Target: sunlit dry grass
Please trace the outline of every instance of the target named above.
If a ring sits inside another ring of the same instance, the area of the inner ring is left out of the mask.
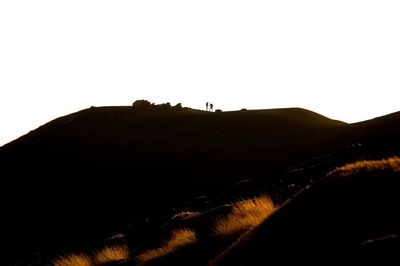
[[[129,251],[126,245],[117,245],[113,246],[107,246],[102,249],[93,255],[92,257],[88,255],[82,253],[76,254],[71,254],[59,257],[52,262],[52,266],[98,266],[106,264],[112,262],[124,260],[128,259],[129,255]]]
[[[138,265],[142,265],[151,260],[164,256],[169,253],[179,248],[192,243],[196,242],[196,235],[194,231],[186,228],[182,228],[172,232],[169,240],[160,247],[155,249],[148,250],[137,256],[136,259]]]
[[[194,217],[200,214],[200,212],[185,211],[181,211],[183,212],[180,212],[174,215],[171,219],[171,220],[180,219],[185,219]]]
[[[64,256],[63,256],[56,259],[52,264],[54,266],[94,266],[90,257],[84,254],[72,254]]]
[[[233,205],[231,212],[227,215],[223,217],[218,219],[215,224],[214,233],[219,236],[227,237],[232,236],[236,236],[258,225],[276,209],[276,207],[270,197],[264,195],[256,198],[238,202]]]
[[[347,164],[341,167],[338,167],[329,173],[328,175],[351,176],[358,174],[362,172],[368,172],[376,170],[391,170],[395,172],[400,172],[400,157],[391,157],[387,159],[377,160],[368,160],[358,161],[353,163]]]
[[[95,254],[94,257],[94,261],[95,265],[100,265],[111,262],[115,261],[119,261],[128,259],[129,255],[129,251],[127,246],[125,245],[117,245],[113,246],[107,246],[102,249]]]

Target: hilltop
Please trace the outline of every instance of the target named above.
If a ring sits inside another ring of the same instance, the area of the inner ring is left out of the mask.
[[[83,241],[95,238],[102,238],[125,229],[133,218],[144,216],[166,217],[174,210],[189,208],[206,209],[263,191],[274,194],[278,201],[283,201],[317,179],[328,170],[343,163],[366,158],[379,158],[399,154],[400,112],[355,124],[348,124],[328,118],[308,110],[297,108],[219,112],[209,112],[165,104],[156,106],[145,102],[137,102],[134,106],[94,107],[61,117],[0,148],[1,176],[5,181],[3,189],[12,193],[12,199],[2,194],[2,206],[5,219],[2,234],[6,242],[10,243],[8,252],[11,257],[61,245],[79,239]]]

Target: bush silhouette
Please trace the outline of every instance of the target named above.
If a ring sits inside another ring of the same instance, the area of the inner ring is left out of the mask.
[[[145,100],[138,100],[134,102],[133,101],[132,107],[139,109],[147,109],[152,107],[152,105],[149,101]]]
[[[161,105],[156,105],[156,107],[162,110],[169,110],[171,107],[171,105],[168,101],[167,103],[159,104]]]
[[[176,104],[173,108],[176,109],[179,109],[177,110],[182,109],[182,107],[181,103]]]

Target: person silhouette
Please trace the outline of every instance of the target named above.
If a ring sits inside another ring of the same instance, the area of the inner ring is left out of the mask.
[[[206,102],[206,111],[208,111],[209,106],[209,102]]]
[[[209,111],[213,111],[213,104],[211,102],[209,105]]]

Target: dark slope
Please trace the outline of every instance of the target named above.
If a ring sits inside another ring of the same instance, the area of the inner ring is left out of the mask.
[[[91,108],[56,119],[0,149],[1,175],[3,180],[7,180],[2,187],[3,191],[11,192],[11,196],[2,195],[3,225],[2,235],[10,244],[11,250],[23,250],[24,246],[29,247],[51,245],[52,241],[63,239],[77,239],[82,236],[90,238],[102,236],[101,232],[121,224],[126,224],[126,220],[137,215],[161,211],[167,207],[197,195],[206,194],[227,186],[245,178],[261,177],[300,161],[313,154],[313,150],[306,148],[318,140],[322,141],[332,128],[344,124],[303,109],[282,109],[213,113],[181,108],[170,108],[163,106],[153,106],[147,108],[119,107]]]
[[[337,265],[347,262],[354,264],[395,265],[400,261],[398,256],[400,228],[399,204],[400,200],[399,188],[400,184],[400,172],[397,164],[397,169],[376,169],[372,171],[362,171],[351,176],[331,176],[306,189],[290,200],[253,230],[246,233],[234,244],[217,258],[211,265],[219,266],[226,265],[284,265],[288,263],[333,264]]]
[[[376,151],[385,150],[385,156],[389,154],[398,153],[400,150],[399,140],[400,124],[400,112],[396,112],[385,116],[358,123],[348,125],[337,137],[339,139],[356,144],[366,145],[370,152]]]
[[[179,184],[196,185],[187,191],[189,195],[193,195],[193,189],[198,188],[201,193],[209,186],[226,185],[240,179],[265,175],[265,171],[271,172],[301,161],[309,155],[314,155],[315,151],[307,148],[323,141],[332,133],[332,127],[344,124],[301,109],[287,109],[217,113],[204,112],[187,109],[176,109],[160,110],[156,108],[148,110],[135,109],[130,107],[106,107],[89,109],[57,119],[45,125],[1,149],[0,154],[3,164],[3,172],[11,179],[17,178],[27,182],[33,181],[34,187],[39,186],[41,181],[48,177],[54,181],[54,186],[73,184],[73,188],[89,186],[101,187],[100,177],[112,178],[105,185],[108,192],[114,189],[124,189],[123,183],[127,178],[134,179],[134,183],[148,185],[151,191],[155,190],[154,183],[168,185],[162,189],[171,192],[173,181],[179,181]],[[136,187],[130,187],[129,191],[135,191]],[[143,192],[142,185],[137,192]],[[179,191],[184,197],[185,191]]]
[[[78,176],[82,183],[87,179],[108,175],[114,178],[154,177],[156,181],[162,182],[161,176],[166,176],[165,181],[169,182],[175,178],[207,184],[220,182],[224,185],[244,177],[252,177],[261,173],[259,167],[270,167],[269,171],[279,167],[289,165],[295,161],[301,161],[302,157],[310,153],[305,147],[324,140],[331,131],[331,127],[344,124],[301,109],[287,109],[217,113],[202,112],[188,109],[150,110],[136,110],[130,107],[106,107],[89,109],[57,119],[2,148],[1,153],[7,175],[23,178],[27,174],[35,176],[35,182],[46,176],[66,176],[73,179]]]
[[[148,108],[116,107],[91,108],[55,120],[0,148],[0,174],[6,182],[2,187],[3,191],[11,192],[12,197],[2,194],[3,224],[2,236],[9,245],[11,257],[33,247],[50,246],[63,240],[74,240],[83,236],[88,238],[101,237],[111,229],[125,224],[132,217],[153,212],[161,213],[168,207],[198,195],[212,193],[243,179],[253,178],[268,179],[276,173],[282,173],[286,168],[319,156],[335,153],[345,157],[343,151],[351,157],[363,154],[359,150],[374,146],[374,154],[384,154],[390,147],[398,151],[399,141],[392,136],[399,133],[400,113],[359,124],[348,125],[300,108],[213,113],[183,108],[171,108],[162,106]]]

